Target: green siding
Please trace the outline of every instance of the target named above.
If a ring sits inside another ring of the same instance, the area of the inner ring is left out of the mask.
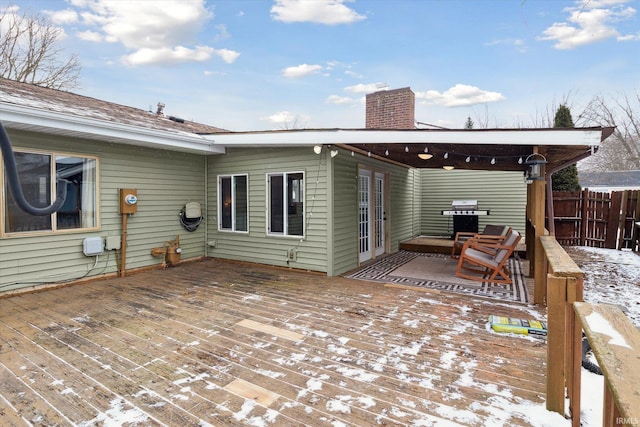
[[[386,215],[389,232],[388,252],[397,252],[400,243],[417,235],[448,235],[452,229],[451,219],[440,214],[455,199],[478,199],[480,208],[492,210],[489,217],[480,217],[480,226],[489,223],[506,224],[523,231],[527,189],[521,174],[505,172],[419,170],[406,168],[342,150],[332,159],[326,149],[318,156],[309,148],[232,148],[223,155],[206,156],[76,139],[71,139],[14,131],[11,135],[14,145],[19,148],[44,149],[99,157],[98,181],[100,214],[99,230],[0,238],[0,290],[8,290],[45,282],[56,282],[116,271],[119,252],[111,251],[101,256],[93,269],[95,258],[82,255],[82,240],[90,236],[120,236],[122,219],[118,211],[119,188],[134,188],[138,190],[138,212],[128,218],[127,269],[159,265],[161,260],[150,255],[150,250],[179,235],[184,259],[208,256],[319,271],[333,276],[358,267],[358,172],[361,167],[386,174],[389,206]],[[272,236],[267,234],[267,173],[301,172],[305,173],[305,237]],[[249,232],[217,231],[217,176],[229,174],[247,174],[249,189]],[[199,202],[203,206],[206,220],[194,233],[186,232],[179,223],[179,210],[189,201]],[[288,251],[296,251],[296,260],[287,260]]]
[[[334,178],[333,182],[334,192],[333,214],[334,218],[333,241],[333,275],[340,274],[357,267],[358,263],[358,165],[354,158],[341,151],[341,154],[334,158]]]
[[[208,160],[208,241],[211,245],[206,252],[208,256],[313,270],[333,275],[341,274],[358,267],[358,210],[357,197],[358,167],[363,165],[376,171],[388,173],[391,204],[387,217],[390,222],[390,251],[398,251],[399,242],[415,235],[419,228],[419,209],[412,197],[412,192],[417,184],[417,171],[358,156],[351,156],[344,150],[332,160],[325,149],[321,155],[316,155],[308,148],[277,149],[265,148],[259,149],[230,149],[224,156],[210,156]],[[305,239],[269,235],[266,231],[267,212],[266,199],[266,173],[305,171],[305,206],[307,223]],[[249,174],[249,233],[240,233],[217,231],[217,176],[229,174]],[[297,250],[297,259],[287,263],[286,253],[291,250]]]
[[[441,211],[450,209],[452,200],[465,200],[469,199],[478,200],[479,209],[490,210],[490,216],[479,216],[479,226],[480,230],[487,224],[502,224],[510,226],[523,233],[525,228],[526,186],[521,172],[456,170],[450,171],[431,169],[423,169],[419,172],[421,176],[421,235],[450,235],[453,230],[453,224],[452,217],[442,216]]]
[[[390,236],[389,249],[391,253],[398,251],[399,243],[414,236],[418,229],[415,204],[412,192],[417,180],[417,171],[405,168],[359,155],[350,156],[347,152],[341,151],[340,155],[334,158],[334,222],[335,232],[333,252],[333,275],[341,274],[358,267],[358,171],[360,166],[379,172],[386,173],[389,180],[388,186],[389,192],[388,198],[390,205],[386,218],[389,222]]]
[[[226,155],[209,156],[208,161],[208,235],[207,242],[215,242],[215,246],[207,248],[207,256],[239,260],[327,272],[327,186],[328,156],[324,153],[316,156],[310,148],[281,148],[241,149],[237,148],[228,150]],[[267,174],[272,173],[304,171],[305,189],[305,238],[267,235]],[[249,189],[249,233],[218,231],[217,218],[217,176],[228,174],[247,174]],[[297,260],[287,262],[287,251],[296,250]]]
[[[82,252],[82,239],[91,236],[121,236],[122,217],[118,212],[119,188],[136,188],[138,192],[138,212],[128,218],[127,254],[126,267],[132,269],[160,264],[162,259],[151,256],[150,250],[179,235],[182,249],[182,260],[204,256],[205,231],[202,226],[192,234],[183,229],[179,222],[179,211],[188,200],[205,204],[204,156],[77,139],[71,139],[31,133],[13,131],[10,135],[15,148],[40,149],[84,155],[98,156],[98,173],[99,231],[77,231],[16,237],[0,238],[0,290],[4,291],[41,283],[77,279],[85,274],[89,276],[116,272],[120,252],[110,251],[100,256],[94,270],[95,257],[85,257]]]

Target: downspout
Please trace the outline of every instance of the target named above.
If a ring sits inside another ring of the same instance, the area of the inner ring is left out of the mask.
[[[55,202],[47,207],[43,208],[37,208],[31,205],[26,199],[22,190],[16,164],[15,159],[10,140],[3,125],[0,122],[0,147],[5,167],[8,182],[11,193],[18,207],[28,214],[36,216],[47,216],[59,210],[65,202],[67,191],[67,181],[62,179],[57,180],[57,193]]]
[[[208,229],[209,217],[209,210],[208,199],[209,201],[208,192],[208,156],[209,155],[205,154],[204,166],[205,170],[204,177],[204,201],[205,211],[204,234],[205,232],[204,241],[204,255],[207,259],[209,252],[209,246],[207,243],[209,239]]]

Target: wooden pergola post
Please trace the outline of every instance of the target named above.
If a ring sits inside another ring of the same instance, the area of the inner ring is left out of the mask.
[[[541,176],[545,176],[545,180],[533,180],[527,187],[527,220],[528,226],[526,238],[527,244],[527,258],[530,262],[530,275],[533,276],[535,285],[534,290],[534,304],[544,304],[546,299],[546,282],[545,278],[546,270],[543,248],[540,239],[545,233],[545,216],[546,208],[545,204],[546,188],[546,179],[550,179],[546,175],[546,168],[542,164]]]

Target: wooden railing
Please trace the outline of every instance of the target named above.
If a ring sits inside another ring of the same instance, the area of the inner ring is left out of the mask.
[[[569,409],[572,416],[572,426],[580,427],[582,348],[582,331],[584,330],[604,376],[605,388],[603,426],[617,425],[640,426],[640,333],[618,307],[602,304],[587,304],[583,302],[583,273],[553,236],[541,236],[540,241],[543,248],[546,276],[543,281],[546,293],[547,311],[547,409],[565,415],[565,396],[569,397]]]
[[[581,339],[577,342],[573,339],[577,334],[581,336],[581,327],[571,306],[574,302],[583,300],[583,273],[556,240],[554,236],[539,236],[544,252],[544,263],[546,274],[543,280],[546,291],[547,311],[547,409],[561,414],[565,413],[565,388],[569,398],[571,414],[575,414],[573,421],[574,426],[580,426],[580,375],[572,375],[575,371],[574,367],[581,367]]]
[[[605,304],[591,304],[576,302],[573,306],[579,323],[587,338],[604,376],[603,426],[615,426],[619,425],[634,426],[640,425],[640,395],[638,389],[640,385],[640,332],[617,306]],[[581,366],[573,366],[572,377],[580,377],[581,371]],[[581,341],[581,333],[573,336],[574,342]]]

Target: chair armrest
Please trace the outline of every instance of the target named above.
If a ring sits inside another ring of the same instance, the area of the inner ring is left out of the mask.
[[[454,240],[456,242],[460,240],[460,238],[464,238],[464,240],[471,238],[472,238],[477,235],[478,235],[478,233],[472,232],[456,232]]]

